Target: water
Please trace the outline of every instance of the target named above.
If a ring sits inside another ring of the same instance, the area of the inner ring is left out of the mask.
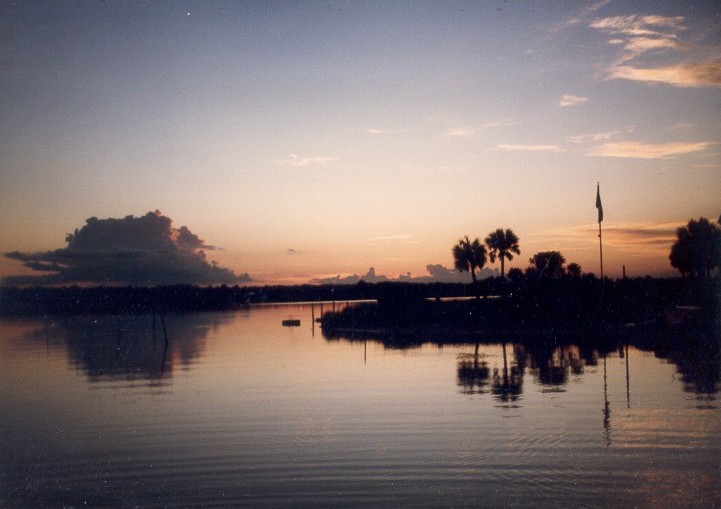
[[[405,349],[375,341],[326,340],[312,325],[310,305],[256,307],[243,312],[129,317],[96,316],[0,322],[0,507],[366,506],[599,507],[721,507],[721,406],[718,399],[720,370],[717,352],[651,352],[629,347],[606,352],[581,347],[537,348],[515,344],[427,344]],[[291,315],[302,320],[300,328],[281,327],[281,321]]]

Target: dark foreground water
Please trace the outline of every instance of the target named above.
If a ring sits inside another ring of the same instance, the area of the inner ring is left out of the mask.
[[[278,306],[233,313],[122,317],[98,316],[0,322],[0,507],[378,506],[571,507],[721,507],[721,416],[718,351],[655,352],[623,347],[610,351],[574,346],[543,348],[510,343],[436,345],[402,348],[371,341],[326,340],[317,327],[313,331],[310,306]],[[280,322],[291,315],[302,320],[300,328],[284,328]]]

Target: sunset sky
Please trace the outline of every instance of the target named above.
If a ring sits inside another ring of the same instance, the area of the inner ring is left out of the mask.
[[[604,211],[604,266],[606,275],[619,276],[624,264],[630,276],[671,273],[668,255],[676,227],[699,215],[718,220],[721,203],[721,5],[711,1],[520,2],[512,1],[452,2],[250,2],[0,2],[0,253],[45,251],[65,247],[65,236],[90,218],[140,216],[157,209],[219,250],[208,251],[207,258],[261,283],[298,283],[336,275],[363,274],[372,266],[378,274],[424,276],[428,263],[452,267],[451,246],[463,235],[482,238],[498,227],[514,229],[523,253],[505,266],[525,268],[534,252],[559,249],[567,259],[598,275],[596,183],[600,182]],[[0,276],[28,273],[18,261],[1,257]]]

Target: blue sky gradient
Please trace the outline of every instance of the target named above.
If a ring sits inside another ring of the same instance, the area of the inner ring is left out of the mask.
[[[606,275],[619,275],[624,264],[631,275],[669,272],[668,255],[675,227],[696,216],[718,217],[721,207],[721,10],[715,2],[74,2],[2,2],[0,16],[0,251],[37,251],[63,247],[65,234],[83,225],[86,218],[138,216],[157,209],[221,249],[208,255],[220,264],[264,282],[300,282],[339,275],[364,274],[372,265],[380,275],[425,275],[426,264],[452,265],[450,246],[463,235],[484,237],[497,227],[512,228],[520,238],[522,255],[507,266],[524,267],[536,251],[556,249],[588,271],[598,272],[595,199],[596,183],[600,181],[605,213]],[[0,276],[23,272],[16,261],[2,259]]]

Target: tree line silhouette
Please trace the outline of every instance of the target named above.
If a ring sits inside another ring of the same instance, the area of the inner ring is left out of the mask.
[[[452,248],[452,253],[454,260],[454,267],[461,272],[467,272],[471,274],[474,287],[478,287],[478,280],[476,276],[476,270],[481,270],[487,262],[494,263],[499,259],[501,267],[501,279],[506,280],[505,260],[513,261],[514,255],[520,255],[519,239],[512,229],[498,228],[487,235],[483,243],[477,237],[472,240],[467,235],[460,239]],[[534,278],[557,278],[567,275],[571,277],[581,277],[582,271],[580,264],[574,263],[564,266],[566,259],[559,251],[544,251],[534,254],[529,260],[529,265],[524,271],[518,268],[511,268],[508,273],[508,278],[512,280],[518,280],[524,276]],[[477,291],[475,296],[480,297]]]
[[[677,229],[675,241],[671,248],[669,257],[671,265],[679,271],[683,277],[710,277],[718,274],[721,269],[721,215],[716,223],[704,217],[689,220],[688,224]],[[470,272],[474,285],[478,283],[475,272],[483,268],[488,260],[493,263],[498,259],[501,264],[501,277],[505,279],[505,260],[513,260],[513,254],[520,255],[519,239],[512,230],[499,228],[492,232],[481,242],[478,237],[472,240],[467,235],[460,239],[452,248],[455,268],[462,272]],[[508,272],[509,279],[518,279],[524,274],[529,277],[542,277],[557,278],[566,275],[572,277],[582,277],[582,267],[576,263],[570,263],[565,267],[566,259],[558,250],[537,252],[529,260],[529,266],[524,270],[515,267]]]
[[[541,251],[531,256],[527,269],[511,268],[506,278],[504,261],[520,254],[519,239],[511,229],[496,229],[481,242],[479,238],[462,237],[451,249],[456,270],[471,273],[475,302],[433,303],[417,299],[417,295],[397,292],[378,300],[378,304],[353,307],[323,318],[324,334],[331,336],[366,330],[375,330],[394,337],[405,334],[409,336],[464,334],[469,335],[532,332],[547,335],[594,330],[608,333],[614,329],[625,332],[648,328],[658,331],[659,327],[676,326],[699,327],[718,335],[720,325],[717,310],[720,298],[719,287],[716,282],[721,262],[721,228],[703,217],[677,230],[677,241],[671,248],[670,262],[682,272],[683,279],[626,278],[614,280],[606,278],[600,283],[593,273],[584,274],[577,263],[566,264],[565,257],[558,251]],[[488,260],[501,262],[501,277],[479,281],[475,273],[484,267]]]
[[[514,320],[519,324],[550,325],[554,323],[576,325],[596,321],[635,322],[657,318],[670,306],[681,304],[701,306],[710,310],[719,299],[718,277],[721,260],[721,226],[702,217],[679,229],[669,259],[683,276],[682,280],[642,278],[606,281],[602,295],[594,273],[584,273],[576,262],[566,265],[565,257],[558,251],[542,251],[531,256],[527,269],[511,268],[506,275],[505,262],[520,254],[519,239],[511,229],[497,229],[488,234],[484,242],[464,236],[452,249],[455,269],[472,274],[472,283],[414,283],[394,282],[320,285],[272,286],[215,286],[175,285],[150,287],[140,286],[58,287],[0,287],[0,314],[165,313],[237,309],[254,303],[319,301],[376,300],[386,309],[416,319],[421,312],[419,301],[444,297],[503,296],[503,302],[487,302],[477,305],[471,316],[485,308],[487,322],[501,326]],[[501,264],[501,277],[479,280],[475,273],[488,262]],[[449,305],[440,324],[449,325],[453,307]],[[457,317],[463,323],[467,318]]]

